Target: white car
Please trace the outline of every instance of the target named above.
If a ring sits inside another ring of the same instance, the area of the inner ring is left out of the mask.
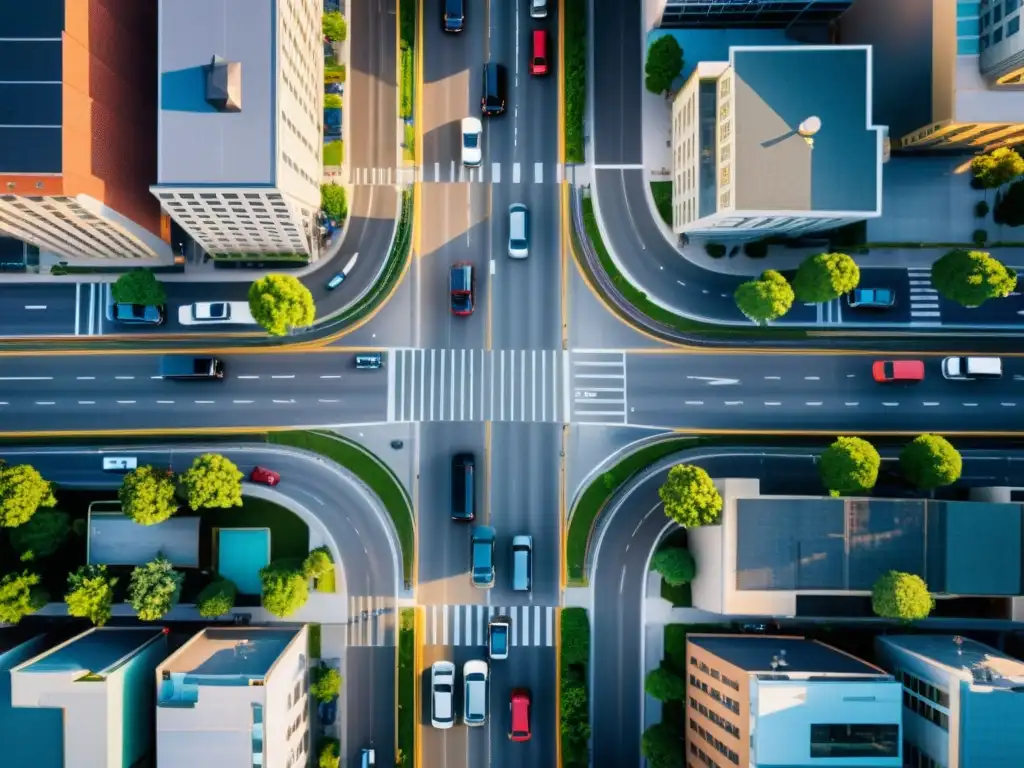
[[[179,307],[179,323],[183,325],[218,324],[256,324],[247,302],[196,302],[196,303]]]
[[[461,120],[462,134],[462,162],[465,166],[474,167],[480,166],[482,161],[482,123],[480,119],[473,117],[466,117]]]
[[[434,728],[443,729],[448,729],[453,726],[455,717],[454,707],[455,666],[451,661],[442,660],[433,663],[431,667],[431,724]]]

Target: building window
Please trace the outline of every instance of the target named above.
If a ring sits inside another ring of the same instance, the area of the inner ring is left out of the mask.
[[[1003,11],[1002,6],[997,4],[992,10],[992,20],[993,24],[999,23],[1002,19],[1002,13]]]
[[[1007,17],[1013,12],[1019,8],[1020,4],[1020,0],[1005,0],[1004,4],[1005,8],[1005,13]]]
[[[1012,18],[1007,22],[1006,29],[1006,36],[1009,37],[1019,32],[1020,28],[1020,17],[1019,15]]]
[[[993,31],[992,36],[992,44],[995,45],[1001,42],[1003,38],[1003,27],[999,26]]]
[[[899,724],[811,724],[811,735],[810,754],[812,758],[820,758],[899,757]]]

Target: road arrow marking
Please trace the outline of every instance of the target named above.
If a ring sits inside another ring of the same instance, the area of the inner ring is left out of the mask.
[[[733,385],[741,383],[739,379],[734,379],[714,377],[694,376],[687,376],[687,379],[707,382],[711,386]]]

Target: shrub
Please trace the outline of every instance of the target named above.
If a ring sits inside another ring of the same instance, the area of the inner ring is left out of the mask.
[[[565,664],[582,666],[588,664],[589,660],[590,630],[589,621],[585,610],[581,608],[566,608],[561,613],[562,660]]]
[[[906,478],[919,489],[928,490],[952,484],[960,477],[962,470],[962,457],[952,445],[942,436],[931,434],[922,434],[905,446],[900,455],[900,466]]]
[[[989,212],[990,208],[988,202],[985,200],[978,200],[974,207],[974,213],[976,217],[981,218],[985,217]]]
[[[934,263],[931,270],[931,281],[937,292],[946,298],[967,307],[977,307],[989,299],[1005,297],[1015,289],[1018,275],[986,252],[956,249],[947,253]]]
[[[340,222],[346,220],[348,211],[346,193],[344,187],[332,183],[328,184],[322,184],[320,188],[321,196],[321,207],[324,212],[329,218]]]
[[[926,618],[934,608],[935,602],[924,580],[918,575],[894,571],[890,571],[879,578],[872,590],[872,608],[879,617],[899,620],[908,622]]]
[[[737,306],[744,315],[756,323],[764,323],[778,318],[786,314],[791,307],[795,298],[794,290],[782,274],[774,270],[765,270],[758,279],[744,282],[735,290],[734,299]]]
[[[341,677],[338,670],[321,664],[313,669],[312,681],[309,690],[311,695],[318,701],[326,704],[339,696],[341,684]]]
[[[0,623],[16,624],[24,617],[36,611],[45,605],[48,600],[48,594],[38,586],[41,580],[39,575],[26,571],[22,573],[10,573],[0,578]]]
[[[793,280],[793,288],[797,299],[803,302],[820,303],[831,301],[839,296],[852,290],[858,285],[860,277],[859,268],[851,257],[842,253],[821,253],[807,258],[801,263]]]
[[[337,11],[327,11],[322,14],[322,34],[329,40],[336,42],[340,42],[346,40],[347,36],[347,24],[343,15]]]
[[[564,45],[565,151],[567,163],[583,163],[585,158],[584,120],[586,104],[586,90],[587,62],[586,57],[588,4],[583,0],[565,0],[562,7],[564,22]]]
[[[271,274],[255,280],[250,287],[248,297],[251,312],[255,320],[272,336],[283,336],[288,334],[291,329],[309,326],[314,322],[316,310],[314,300],[308,288],[292,275]]]
[[[1001,147],[983,155],[972,158],[971,169],[973,176],[979,183],[982,188],[996,188],[1014,180],[1024,174],[1024,160],[1015,150],[1005,147]]]
[[[51,484],[45,480],[35,468],[26,464],[9,466],[0,466],[0,526],[13,528],[27,523],[40,507],[48,508],[53,507],[56,503]]]
[[[642,735],[641,749],[642,755],[646,758],[649,768],[683,768],[685,764],[684,755],[684,741],[676,727],[670,723],[662,721],[647,728]]]
[[[823,483],[832,495],[836,496],[847,493],[860,493],[874,488],[880,466],[880,456],[872,444],[865,440],[855,437],[840,437],[820,455],[819,468]]]
[[[170,561],[159,554],[155,559],[133,569],[129,587],[129,602],[141,621],[155,621],[166,615],[178,602],[184,574],[175,570]]]
[[[11,545],[21,554],[23,559],[35,559],[48,557],[58,550],[70,533],[71,528],[69,515],[63,511],[46,509],[39,511],[27,522],[11,531]]]
[[[277,617],[284,618],[293,614],[307,602],[309,594],[308,580],[302,572],[273,563],[260,570],[262,589],[262,604],[266,610]]]
[[[1014,227],[1024,225],[1024,181],[1017,181],[1009,186],[1005,193],[997,195],[993,213],[993,220],[997,223],[1002,223]]]
[[[231,460],[221,454],[207,453],[196,457],[189,468],[181,477],[181,483],[188,505],[192,510],[207,509],[223,509],[242,506],[242,486],[243,474]]]
[[[661,94],[669,91],[675,79],[681,74],[683,67],[683,51],[671,33],[659,38],[648,47],[645,65],[645,88],[652,93]]]
[[[686,684],[683,678],[668,668],[661,666],[650,671],[645,678],[644,689],[646,693],[663,702],[668,701],[679,701],[684,699],[686,694]]]
[[[142,466],[125,475],[118,493],[123,513],[135,522],[142,525],[153,525],[169,519],[178,509],[175,484],[169,471],[151,466]]]
[[[400,49],[400,73],[401,77],[400,88],[400,103],[399,116],[403,119],[411,119],[413,110],[414,76],[415,72],[413,50],[402,41]]]
[[[325,109],[341,109],[343,105],[342,97],[338,94],[334,93],[326,93],[324,99],[324,105]]]
[[[166,301],[166,291],[163,285],[157,279],[154,273],[148,269],[133,269],[119,276],[111,287],[111,294],[115,302],[145,305],[163,305]]]
[[[307,578],[318,579],[334,569],[334,564],[327,546],[321,546],[309,552],[303,563],[303,571]]]
[[[714,242],[705,244],[705,249],[709,257],[714,258],[721,258],[725,256],[727,249],[725,245],[718,243],[712,243]]]
[[[659,496],[664,504],[666,516],[685,527],[694,527],[717,522],[722,508],[722,499],[711,478],[705,470],[694,465],[679,464],[672,467],[665,482],[659,489]]]
[[[65,596],[69,614],[74,617],[87,618],[97,626],[103,626],[110,618],[115,586],[118,582],[118,578],[108,576],[105,565],[84,565],[68,576],[68,591]]]
[[[973,231],[972,236],[972,242],[978,246],[984,246],[988,239],[988,234],[986,230],[980,228]]]
[[[202,589],[197,598],[197,607],[201,616],[205,618],[213,618],[225,615],[231,612],[235,604],[237,593],[237,587],[230,579],[219,578]]]
[[[694,578],[696,569],[692,554],[686,549],[679,547],[665,547],[656,552],[652,559],[651,569],[659,573],[665,582],[673,586],[679,586],[691,582]]]
[[[338,739],[326,738],[321,744],[318,756],[318,768],[339,768],[340,762],[340,744]]]

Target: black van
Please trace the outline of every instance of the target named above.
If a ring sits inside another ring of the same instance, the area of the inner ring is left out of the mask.
[[[160,373],[162,378],[172,380],[190,380],[223,379],[225,374],[224,364],[216,357],[197,357],[174,355],[168,355],[161,358]]]
[[[500,115],[505,111],[506,97],[506,70],[503,66],[494,62],[486,62],[483,68],[483,90],[481,104],[481,109],[484,116]]]
[[[453,455],[451,471],[451,516],[453,520],[466,521],[472,521],[475,517],[475,493],[474,474],[475,460],[473,454],[467,453],[462,453]]]

